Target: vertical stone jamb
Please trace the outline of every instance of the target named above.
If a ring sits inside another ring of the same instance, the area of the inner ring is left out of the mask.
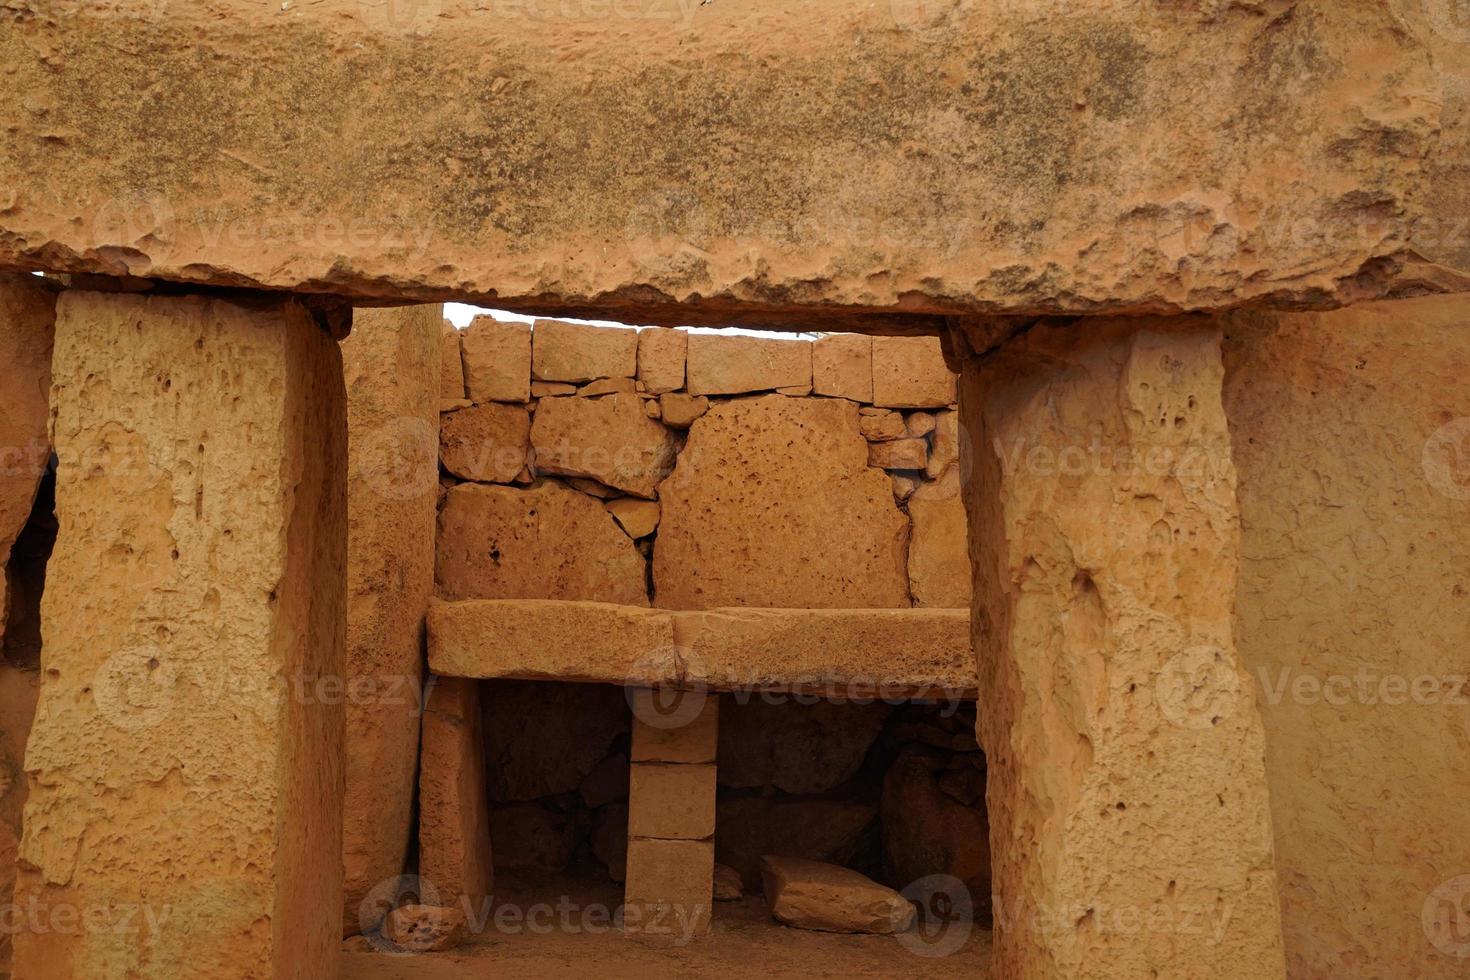
[[[26,763],[30,788],[16,900],[38,917],[15,937],[15,974],[28,980],[92,976],[329,978],[337,975],[340,950],[343,709],[340,695],[345,627],[345,412],[339,347],[299,302],[71,292],[58,300],[52,400],[60,527],[43,602],[43,681]]]
[[[486,922],[494,881],[482,709],[478,681],[464,678],[434,677],[422,725],[422,765],[420,777],[419,870],[421,885],[418,898],[421,904],[461,909],[470,923],[478,925]]]
[[[440,375],[444,356],[442,306],[422,306],[357,310],[351,335],[341,343],[346,386],[349,447],[346,688],[347,739],[344,820],[344,931],[353,935],[377,913],[362,904],[373,890],[403,872],[412,826],[412,808],[423,698],[424,622],[433,585],[438,478]],[[453,361],[458,370],[458,335],[454,335]]]
[[[1278,978],[1284,975],[1260,718],[1232,634],[1240,520],[1225,416],[1219,326],[1205,317],[1141,320],[1090,319],[1065,326],[1036,325],[989,355],[964,362],[961,397],[974,590],[974,632],[979,670],[979,736],[988,758],[997,978],[1237,977]]]

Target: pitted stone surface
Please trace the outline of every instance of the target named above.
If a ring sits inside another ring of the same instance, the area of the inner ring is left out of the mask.
[[[715,404],[695,423],[673,473],[660,487],[661,520],[654,562],[656,604],[670,609],[741,605],[819,608],[909,606],[905,560],[909,524],[895,504],[888,477],[867,465],[868,444],[859,431],[857,407],[848,401],[772,395]]]
[[[465,483],[450,490],[440,513],[436,580],[439,597],[452,600],[484,598],[581,599],[647,606],[646,561],[599,500],[551,480],[526,489]]]
[[[124,0],[75,12],[75,0],[28,0],[0,40],[10,88],[30,97],[7,107],[0,166],[12,191],[0,216],[0,256],[59,269],[427,301],[453,298],[569,316],[622,311],[623,322],[759,322],[790,329],[902,328],[895,308],[911,314],[1161,312],[1273,302],[1327,304],[1380,295],[1407,269],[1410,228],[1435,177],[1454,185],[1464,140],[1439,140],[1455,121],[1445,87],[1464,48],[1449,5],[1326,0],[1162,4],[1135,0],[1078,8],[1050,1],[941,6],[820,0],[771,8],[724,3],[694,5],[660,18],[586,17],[570,34],[562,18],[489,16],[479,0],[398,6],[331,0],[303,5],[207,0],[158,11],[157,0]],[[294,79],[263,112],[247,77]],[[316,138],[293,138],[317,120],[340,121]],[[215,57],[235,66],[224,76],[197,70]],[[645,106],[647,125],[627,124],[626,106]],[[146,187],[115,177],[147,173]],[[344,119],[342,106],[373,107]]]
[[[68,291],[58,300],[53,393],[60,527],[43,600],[45,671],[25,763],[30,786],[16,892],[21,904],[168,915],[144,942],[136,928],[98,928],[16,933],[15,974],[38,978],[123,976],[326,977],[336,972],[342,933],[342,700],[328,685],[343,674],[346,582],[346,426],[342,365],[337,345],[294,300],[270,300],[243,306],[220,299]]]
[[[1142,937],[1097,927],[1082,914],[1035,929],[1022,917],[997,930],[993,971],[1000,978],[1089,975],[1091,965],[1106,964],[1107,975],[1283,977],[1285,969],[1272,847],[1262,722],[1236,650],[1233,619],[1240,530],[1230,436],[1223,406],[1219,324],[1202,318],[1099,320],[1086,333],[1040,324],[991,357],[967,364],[960,403],[975,444],[975,477],[965,485],[975,560],[975,648],[980,671],[979,735],[987,759],[994,890],[1001,900],[1050,909],[1194,908],[1221,910],[1213,943],[1175,934]]]
[[[549,398],[539,404],[530,430],[537,472],[591,478],[603,484],[643,498],[654,498],[658,485],[673,467],[677,446],[676,436],[668,427],[646,415],[641,397],[632,392],[622,392],[596,398]]]

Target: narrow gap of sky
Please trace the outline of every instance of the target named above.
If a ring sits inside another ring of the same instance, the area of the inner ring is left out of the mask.
[[[458,329],[464,329],[476,315],[489,315],[498,320],[530,323],[538,319],[547,318],[457,303],[445,303],[444,314]],[[736,328],[706,327],[680,327],[690,332],[704,333],[735,334],[782,340],[800,340],[817,335],[812,333],[787,333]],[[636,325],[604,320],[583,320],[567,318],[559,318],[567,322],[626,329],[637,329]]]

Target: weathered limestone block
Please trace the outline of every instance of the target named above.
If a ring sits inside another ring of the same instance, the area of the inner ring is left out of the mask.
[[[672,392],[661,395],[659,399],[660,417],[665,424],[674,428],[687,429],[699,418],[707,412],[709,407],[709,399],[704,396],[695,396],[682,392]]]
[[[942,408],[955,403],[957,378],[945,364],[938,337],[880,337],[873,340],[872,364],[873,378],[873,401],[876,406],[907,408]]]
[[[764,858],[762,864],[763,890],[772,914],[780,921],[793,927],[831,932],[885,934],[904,932],[912,926],[917,913],[909,901],[894,890],[878,884],[860,873],[828,863],[771,855]]]
[[[526,402],[530,394],[532,346],[531,327],[526,323],[500,321],[488,316],[477,316],[461,334],[463,361],[468,396],[477,404],[491,401]]]
[[[461,908],[415,904],[399,907],[388,915],[383,925],[383,938],[401,950],[410,953],[425,953],[451,948],[463,939],[467,930],[467,915]]]
[[[717,757],[720,697],[660,689],[644,689],[634,691],[631,703],[633,714],[631,757],[634,762],[694,763],[715,763]],[[699,700],[685,703],[685,697]]]
[[[443,416],[440,432],[439,454],[442,465],[450,473],[465,480],[499,483],[512,483],[529,462],[531,418],[526,408],[520,405],[490,402],[447,413]]]
[[[665,328],[651,327],[642,329],[638,334],[637,365],[638,380],[642,382],[646,391],[656,395],[684,388],[688,339],[687,331]]]
[[[618,377],[616,378],[602,378],[583,385],[576,390],[577,395],[586,398],[621,392],[637,392],[637,383],[632,377]]]
[[[449,402],[457,402],[467,398],[460,331],[448,320],[444,320],[441,333],[440,399]],[[360,311],[356,317],[361,317],[365,311]]]
[[[1099,322],[1084,332],[1040,324],[994,355],[966,363],[962,407],[977,450],[966,495],[975,565],[975,641],[980,673],[979,734],[987,759],[996,922],[994,974],[1000,979],[1135,975],[1281,978],[1284,973],[1260,717],[1235,650],[1233,620],[1239,524],[1228,428],[1221,402],[1220,327],[1204,317]],[[1215,916],[1198,932],[1127,933],[1111,927],[1118,913],[1176,917],[1187,907]]]
[[[533,399],[574,395],[578,393],[577,385],[568,383],[536,381],[532,380],[530,387],[530,394]]]
[[[966,511],[960,491],[958,471],[955,467],[941,481],[920,486],[908,499],[908,511],[913,525],[908,558],[908,574],[915,606],[969,609],[972,597],[972,587]]]
[[[24,766],[25,747],[35,711],[40,682],[39,673],[0,663],[0,906],[10,908],[16,872],[16,861],[22,833],[22,815],[28,791]],[[0,932],[0,975],[8,975],[10,966],[14,922]]]
[[[486,15],[484,0],[438,0],[406,8],[339,2],[290,5],[224,0],[159,8],[156,0],[77,5],[74,0],[29,0],[0,40],[10,90],[31,96],[8,107],[0,170],[8,180],[0,233],[2,258],[95,272],[411,299],[455,293],[505,308],[556,307],[566,316],[615,313],[627,323],[763,323],[787,329],[899,328],[884,314],[1168,312],[1266,302],[1327,304],[1384,294],[1406,270],[1413,218],[1462,214],[1465,152],[1449,87],[1464,59],[1456,4],[1337,0],[1092,4],[980,3],[952,7],[822,0],[770,9],[715,2],[640,17],[580,15],[572,33],[561,18]],[[264,113],[258,93],[239,78],[300,78]],[[372,106],[313,139],[281,137],[342,116],[342,106]],[[650,106],[648,125],[625,125],[618,114],[628,105]],[[196,66],[218,55],[233,71],[201,75]],[[484,98],[513,78],[519,98]],[[1416,207],[1430,189],[1445,206],[1435,212]],[[1405,29],[1408,11],[1430,24],[1422,34]],[[117,58],[117,51],[154,51],[148,59]],[[144,188],[118,179],[147,173]],[[143,91],[148,99],[98,97]]]
[[[637,370],[638,332],[632,329],[575,324],[552,320],[537,320],[534,327],[532,342],[532,376],[535,380],[580,383],[602,378],[633,378]]]
[[[629,731],[629,709],[623,689],[607,685],[511,681],[500,681],[486,685],[483,693],[485,742],[493,749],[489,767],[490,799],[496,803],[529,801],[556,794],[575,792],[594,767],[608,755],[613,741]]]
[[[417,760],[425,614],[433,583],[439,373],[442,369],[442,312],[438,305],[356,310],[352,333],[342,344],[348,422],[349,464],[355,478],[348,483],[348,586],[346,666],[347,679],[343,859],[345,868],[343,929],[357,933],[360,905],[375,886],[403,871],[412,825],[412,803]],[[384,446],[408,458],[409,470],[380,469]]]
[[[598,500],[550,480],[527,489],[475,484],[460,485],[449,490],[439,517],[437,583],[439,597],[452,600],[480,598],[546,598],[602,601],[647,606],[646,561]]]
[[[531,430],[537,472],[593,478],[604,484],[647,499],[656,496],[658,485],[672,469],[677,452],[677,438],[669,428],[647,416],[637,393],[625,392],[598,398],[551,398],[539,404]]]
[[[677,614],[675,625],[678,647],[689,652],[688,675],[704,679],[714,690],[762,687],[853,697],[914,696],[928,690],[934,696],[968,697],[974,693],[975,663],[971,648],[969,610],[952,609],[846,609],[842,610],[731,608]]]
[[[673,619],[666,611],[608,603],[531,600],[475,600],[433,604],[428,615],[430,669],[440,675],[487,678],[552,679],[593,683],[677,681]]]
[[[1235,315],[1227,320],[1225,403],[1232,427],[1232,459],[1240,474],[1241,572],[1236,598],[1238,641],[1264,716],[1276,857],[1289,976],[1382,975],[1450,980],[1464,974],[1463,890],[1452,884],[1470,869],[1470,836],[1441,829],[1464,825],[1464,801],[1470,798],[1470,769],[1458,763],[1465,745],[1464,612],[1470,577],[1470,453],[1470,303],[1462,297],[1372,303],[1329,314]]]
[[[56,289],[32,276],[0,272],[0,639],[4,636],[9,604],[5,567],[16,539],[28,520],[43,473],[50,462],[50,445],[47,426]]]
[[[930,480],[938,480],[946,474],[952,466],[959,461],[961,453],[961,436],[959,426],[959,412],[951,410],[935,412],[935,428],[932,435],[928,460],[926,467],[926,474]]]
[[[628,841],[625,900],[625,931],[652,939],[684,941],[707,931],[712,908],[713,888],[714,844],[708,840],[634,839]]]
[[[949,875],[963,882],[977,908],[988,908],[993,893],[990,872],[989,828],[983,803],[984,771],[965,770],[979,779],[979,806],[966,805],[943,791],[944,779],[960,775],[956,770],[945,771],[940,761],[910,749],[893,762],[884,778],[881,812],[882,846],[885,872],[889,880],[904,885],[932,875]]]
[[[772,788],[798,795],[823,793],[839,785],[856,773],[890,715],[890,706],[881,702],[856,703],[832,698],[803,704],[788,699],[772,702],[757,694],[744,701],[727,696],[719,727],[719,780],[722,785],[739,788]]]
[[[871,403],[873,399],[872,337],[856,334],[828,334],[817,339],[813,345],[813,390],[818,395],[847,398],[861,403]]]
[[[909,524],[895,504],[886,475],[867,466],[868,443],[859,433],[857,408],[849,402],[825,399],[796,399],[774,395],[715,404],[693,427],[673,473],[660,487],[662,517],[653,567],[657,605],[669,608],[706,608],[724,605],[807,607],[901,607],[909,604],[905,557]],[[691,371],[694,360],[696,336],[691,337]]]
[[[924,439],[900,438],[887,441],[871,443],[869,447],[869,465],[880,469],[912,471],[926,469],[928,445]]]
[[[43,605],[46,668],[25,764],[30,784],[16,893],[22,903],[136,913],[134,925],[152,915],[158,928],[21,931],[15,938],[15,973],[40,980],[99,976],[316,978],[336,976],[341,940],[343,706],[329,683],[344,673],[346,525],[346,426],[342,365],[337,345],[298,302],[270,299],[243,306],[220,299],[67,292],[58,301],[52,389],[61,533],[50,561]]]
[[[493,891],[493,868],[486,780],[485,739],[482,727],[479,682],[461,678],[434,677],[422,720],[422,760],[419,783],[419,874],[433,894],[419,896],[426,902],[482,914]]]
[[[688,336],[686,389],[690,395],[735,394],[812,385],[812,346],[810,342],[731,335],[692,334]]]
[[[907,430],[903,415],[897,411],[881,410],[873,413],[860,414],[859,426],[863,436],[871,441],[885,441],[904,438]]]
[[[639,762],[632,765],[631,772],[628,833],[630,837],[672,840],[704,840],[713,837],[715,830],[716,768],[714,763],[691,764]]]
[[[655,501],[630,498],[618,498],[606,502],[604,506],[629,536],[634,539],[641,539],[653,534],[657,529],[660,513],[659,504]]]
[[[737,870],[747,891],[758,891],[761,887],[761,859],[772,854],[842,863],[852,858],[878,817],[877,809],[867,804],[838,800],[749,797],[722,797],[717,804],[717,860]]]

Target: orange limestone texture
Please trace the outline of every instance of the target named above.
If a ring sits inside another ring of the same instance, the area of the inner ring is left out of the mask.
[[[1279,980],[1285,973],[1268,803],[1263,727],[1235,645],[1234,600],[1240,538],[1235,478],[1221,393],[1220,327],[1208,317],[1097,322],[1085,332],[1040,324],[996,354],[964,363],[960,412],[976,452],[966,493],[974,568],[974,639],[979,668],[979,736],[987,757],[996,932],[994,974],[1000,980],[1067,977],[1234,977]],[[1133,917],[1177,925],[1155,931],[1118,928]]]
[[[14,972],[32,980],[125,976],[160,978],[331,978],[340,957],[343,708],[322,684],[343,674],[346,578],[346,425],[342,365],[337,345],[295,300],[273,300],[241,305],[220,299],[67,292],[58,300],[52,398],[61,533],[50,561],[42,612],[47,647],[39,703],[25,761],[29,783],[16,901],[91,915],[92,929],[24,929],[15,936]]]
[[[348,485],[348,588],[346,674],[343,690],[349,736],[345,745],[346,799],[344,810],[344,927],[349,934],[359,930],[359,905],[377,884],[402,872],[409,841],[421,703],[424,619],[433,585],[436,504],[442,314],[438,305],[357,311],[351,335],[342,343],[352,472]]]

